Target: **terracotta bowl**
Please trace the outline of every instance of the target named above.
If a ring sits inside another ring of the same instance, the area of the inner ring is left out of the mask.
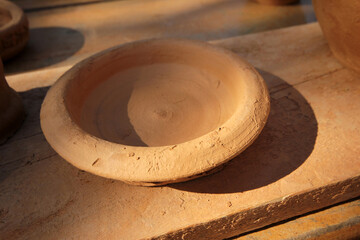
[[[254,0],[257,2],[262,4],[271,5],[285,5],[295,3],[300,1],[298,0]]]
[[[8,138],[14,134],[14,133],[21,125],[25,116],[23,105],[20,97],[13,89],[9,87],[5,79],[4,75],[3,66],[0,58],[0,144],[4,143]]]
[[[266,86],[262,78],[254,68],[233,53],[206,43],[187,40],[161,39],[136,42],[106,50],[79,63],[62,76],[48,92],[41,109],[41,126],[46,138],[52,147],[64,158],[76,167],[104,177],[121,180],[132,184],[149,185],[160,185],[173,182],[185,181],[205,174],[229,160],[241,152],[253,142],[264,126],[269,112],[269,98]]]
[[[14,56],[20,52],[25,46],[28,41],[29,37],[29,32],[28,21],[25,15],[22,10],[18,6],[13,3],[9,1],[4,0],[0,0],[0,53],[2,60],[6,60]]]
[[[316,15],[323,32],[335,57],[344,65],[360,73],[360,0],[354,0],[342,1],[340,0],[313,0],[313,4]]]

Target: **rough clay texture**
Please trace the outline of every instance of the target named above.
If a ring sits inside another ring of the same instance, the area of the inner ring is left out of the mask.
[[[29,31],[28,20],[23,12],[18,6],[11,2],[6,0],[1,0],[0,3],[0,55],[3,61],[7,60],[18,54],[25,46],[29,39]]]
[[[258,138],[251,146],[217,173],[191,181],[163,187],[138,187],[96,176],[76,169],[54,152],[41,133],[39,117],[40,107],[48,88],[29,89],[21,94],[29,114],[21,130],[0,148],[1,176],[0,189],[0,236],[5,239],[125,239],[167,238],[171,236],[182,239],[222,239],[228,236],[238,234],[360,195],[360,137],[357,133],[360,129],[360,92],[359,75],[343,67],[333,56],[317,23],[303,26],[222,40],[213,43],[234,51],[257,68],[269,87],[271,99],[271,110],[267,124]],[[42,87],[48,80],[47,76],[26,78]],[[21,83],[22,78],[14,76],[14,82]]]
[[[22,102],[20,97],[13,89],[9,87],[4,76],[3,65],[0,59],[0,144],[3,144],[9,137],[13,135],[16,130],[20,127],[23,121],[25,116]]]
[[[360,1],[354,0],[341,1],[333,0],[313,0],[313,4],[316,15],[320,25],[334,55],[346,66],[360,73]]]
[[[226,162],[246,149],[258,136],[265,125],[269,112],[270,103],[267,88],[262,78],[253,67],[231,52],[204,42],[179,39],[156,39],[136,42],[119,46],[99,53],[76,65],[59,79],[50,90],[44,101],[41,113],[41,126],[46,138],[54,149],[64,158],[76,167],[98,175],[139,185],[162,185],[166,183],[183,181],[199,177]]]
[[[360,198],[355,199],[355,200],[333,206],[303,215],[262,229],[248,233],[241,234],[231,239],[235,240],[304,240],[302,239],[311,240],[328,240],[351,239],[360,239]]]

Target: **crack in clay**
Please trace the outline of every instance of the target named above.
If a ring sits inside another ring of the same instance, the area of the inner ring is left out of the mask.
[[[313,81],[326,76],[331,75],[339,71],[347,69],[345,67],[341,67],[336,69],[335,69],[329,72],[316,76],[313,77],[302,81],[291,85],[287,85],[283,88],[275,90],[272,90],[275,88],[282,85],[277,85],[271,88],[269,92],[270,92],[271,95],[282,91],[292,87],[297,86],[310,81]]]
[[[100,159],[101,158],[97,158],[92,164],[92,166],[96,165],[99,161]]]
[[[185,200],[184,199],[180,197],[181,203],[180,204],[180,208],[186,209],[185,208],[184,206],[183,208],[183,206],[185,202]]]
[[[34,137],[38,135],[42,135],[42,131],[38,132],[37,132],[31,135],[21,137],[17,139],[11,140],[10,140],[6,143],[8,143],[8,145],[4,145],[0,146],[0,150],[2,150],[4,146],[8,147],[12,144],[13,144],[19,141]],[[25,128],[25,123],[24,126]]]
[[[59,154],[55,153],[53,154],[52,154],[46,157],[33,161],[30,160],[30,161],[26,161],[24,165],[9,169],[6,169],[6,171],[10,170],[14,170],[21,169],[21,168],[27,166],[25,165],[29,165],[29,162],[31,162],[31,164],[37,163],[51,158],[58,155]],[[8,162],[4,164],[0,164],[0,167],[6,167],[8,165],[14,164],[16,162],[22,162],[27,159],[28,159],[28,157],[25,157],[15,160],[10,161],[12,162]]]

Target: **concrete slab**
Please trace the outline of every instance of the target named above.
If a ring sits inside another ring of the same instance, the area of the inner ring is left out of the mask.
[[[45,77],[54,73],[50,68],[42,78],[33,77],[24,78],[13,76],[9,81],[12,86],[26,91],[21,93],[29,116],[23,126],[8,143],[0,147],[0,235],[6,239],[73,239],[140,239],[144,238],[165,239],[220,239],[229,237],[346,200],[360,195],[360,137],[358,133],[360,129],[360,76],[342,67],[332,55],[317,24],[307,25],[223,40],[213,43],[233,50],[256,66],[268,84],[271,94],[271,111],[268,123],[258,140],[242,154],[230,162],[221,172],[189,182],[154,188],[130,186],[124,183],[95,176],[78,170],[59,157],[49,146],[41,133],[38,116],[41,102],[47,90],[44,86],[52,83]],[[27,85],[27,90],[22,87]]]

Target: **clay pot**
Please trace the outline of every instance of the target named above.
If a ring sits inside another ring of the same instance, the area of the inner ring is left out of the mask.
[[[9,1],[4,0],[0,0],[0,53],[2,60],[6,60],[14,56],[20,52],[25,46],[28,41],[29,37],[29,31],[28,20],[23,12],[18,6],[13,3]]]
[[[25,116],[23,107],[21,99],[19,95],[12,89],[8,85],[5,79],[4,75],[3,66],[0,59],[0,144],[4,143],[8,138],[14,134],[14,133],[21,125]]]
[[[254,68],[233,53],[206,43],[187,40],[162,39],[136,42],[106,50],[79,63],[62,76],[48,92],[41,109],[41,127],[48,142],[61,156],[76,167],[101,176],[141,185],[160,185],[172,182],[185,181],[208,173],[240,153],[254,141],[264,126],[269,112],[269,95],[264,81]]]
[[[359,72],[360,72],[360,1],[356,0],[341,1],[337,0],[313,0],[314,9],[319,23],[332,51],[335,56],[342,64]]]
[[[273,5],[285,5],[295,3],[300,1],[298,0],[254,0],[257,2],[262,4]]]

